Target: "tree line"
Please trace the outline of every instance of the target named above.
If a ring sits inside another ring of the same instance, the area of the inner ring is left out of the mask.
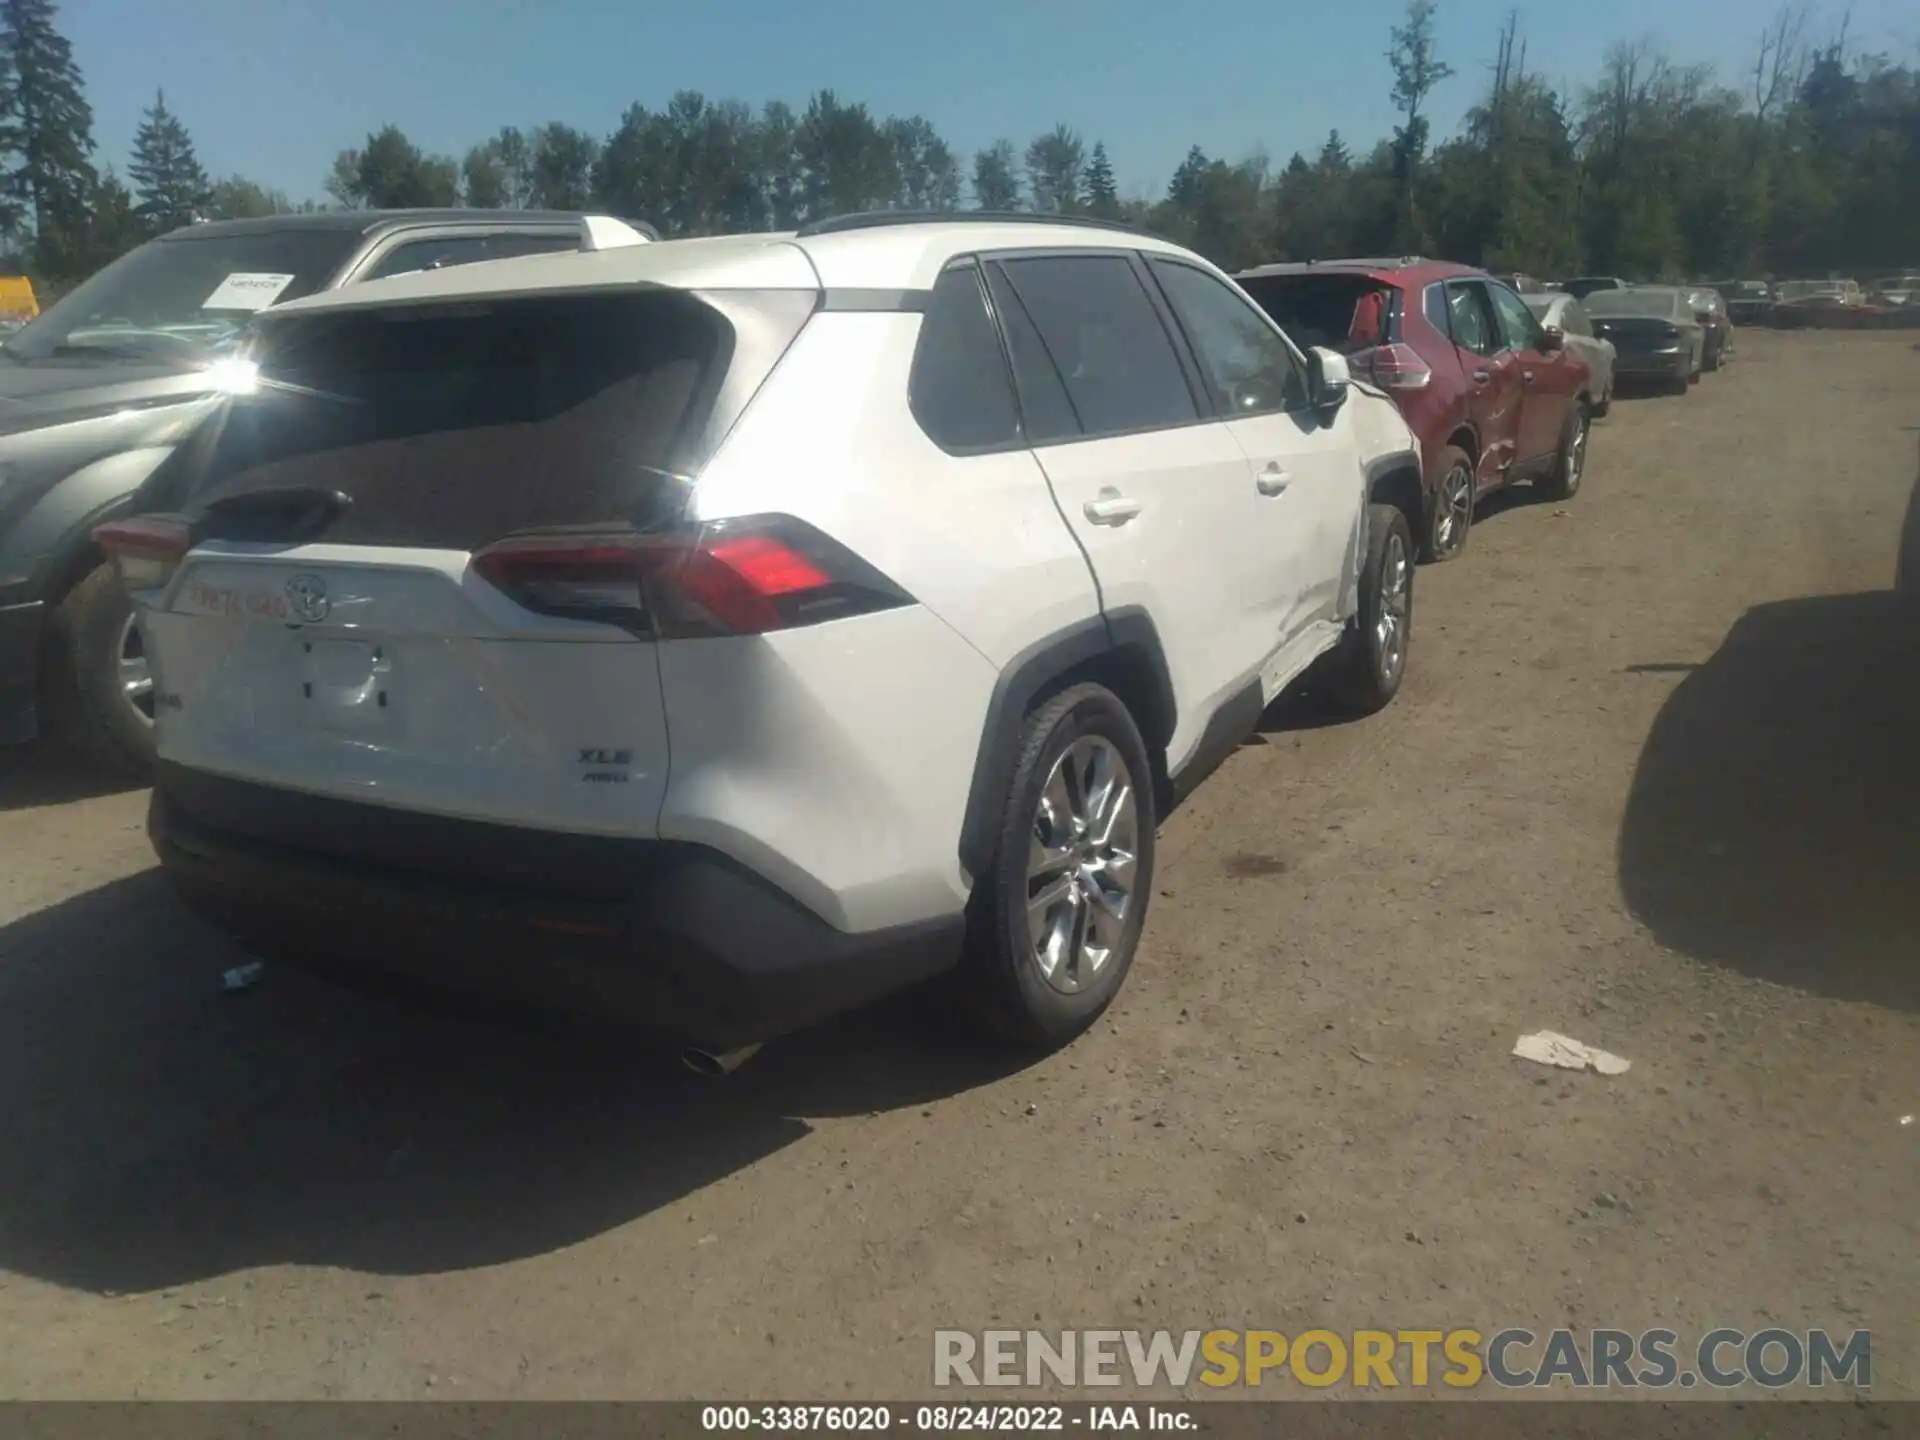
[[[1848,44],[1845,20],[1828,29],[1804,6],[1777,11],[1735,73],[1673,63],[1645,40],[1611,47],[1586,85],[1559,88],[1530,68],[1517,12],[1492,36],[1487,78],[1458,135],[1434,145],[1429,114],[1437,91],[1459,75],[1436,44],[1434,0],[1412,0],[1387,37],[1382,84],[1398,119],[1390,135],[1357,153],[1337,131],[1276,167],[1264,154],[1229,162],[1193,146],[1159,196],[1121,196],[1106,146],[1064,123],[1021,146],[1002,138],[966,158],[923,115],[878,117],[863,104],[820,89],[799,109],[779,100],[757,107],[684,89],[657,110],[635,102],[605,137],[560,122],[502,129],[458,157],[425,152],[392,124],[338,155],[323,183],[331,206],[594,209],[650,222],[667,236],[791,228],[818,217],[882,208],[1080,213],[1135,223],[1193,247],[1229,269],[1272,259],[1423,253],[1546,276],[1586,271],[1641,277],[1865,272],[1920,265],[1920,70]],[[0,0],[0,228],[16,261],[55,285],[70,283],[147,238],[192,221],[318,209],[239,176],[211,180],[163,91],[145,111],[124,178],[98,160],[82,75],[58,26],[56,0]]]

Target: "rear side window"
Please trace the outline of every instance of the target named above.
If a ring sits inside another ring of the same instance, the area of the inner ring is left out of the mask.
[[[499,233],[443,236],[402,242],[384,255],[356,279],[362,281],[415,272],[538,253],[578,250],[578,235],[541,235],[522,233]]]
[[[1200,414],[1167,330],[1127,256],[1072,256],[1008,259],[1003,267],[1057,370],[1085,433],[1091,436],[1173,426],[1198,420]]]
[[[322,538],[343,543],[473,549],[525,528],[585,524],[650,524],[678,511],[685,488],[671,473],[678,439],[700,420],[709,378],[728,363],[732,330],[715,310],[686,294],[655,293],[538,298],[393,310],[353,310],[286,318],[265,327],[257,391],[232,401],[201,434],[180,509],[266,486],[311,486],[344,492],[351,501]]]
[[[921,428],[938,446],[955,453],[1009,446],[1019,439],[1019,420],[1002,350],[987,305],[977,267],[971,263],[946,270],[936,281],[918,340],[909,381],[910,406]]]
[[[997,265],[987,269],[988,285],[1010,353],[1026,440],[1034,445],[1079,437],[1083,432],[1063,382],[1029,314]]]
[[[1480,286],[1470,282],[1458,282],[1447,285],[1447,300],[1452,338],[1459,347],[1481,355],[1492,355],[1501,348],[1497,329]]]

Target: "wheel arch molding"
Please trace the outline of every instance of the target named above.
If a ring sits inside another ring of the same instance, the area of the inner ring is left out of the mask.
[[[1072,684],[1093,681],[1107,686],[1127,705],[1146,742],[1154,770],[1155,816],[1165,813],[1173,793],[1166,772],[1165,748],[1178,718],[1173,688],[1161,640],[1149,614],[1137,607],[1124,607],[1059,630],[1027,646],[1001,671],[988,702],[962,825],[958,857],[969,877],[977,880],[990,865],[1001,822],[1001,809],[1017,760],[1021,727],[1028,715],[1051,695]]]

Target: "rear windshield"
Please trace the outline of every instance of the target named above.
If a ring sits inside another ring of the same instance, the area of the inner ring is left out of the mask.
[[[1371,347],[1390,337],[1381,331],[1389,323],[1392,307],[1376,301],[1362,308],[1361,301],[1371,295],[1390,302],[1392,287],[1363,275],[1326,274],[1309,276],[1279,275],[1242,277],[1237,282],[1300,347],[1319,346],[1347,353]]]
[[[1678,297],[1671,291],[1616,290],[1595,291],[1582,302],[1591,317],[1648,317],[1671,318],[1675,310]]]
[[[259,379],[253,393],[230,400],[196,438],[195,454],[164,495],[168,508],[192,509],[237,493],[272,487],[315,487],[345,493],[353,502],[324,532],[328,542],[474,549],[520,529],[594,523],[654,524],[683,501],[685,484],[673,474],[680,439],[698,424],[731,349],[732,327],[713,308],[685,293],[543,297],[446,306],[330,312],[282,319],[265,327],[258,347]]]

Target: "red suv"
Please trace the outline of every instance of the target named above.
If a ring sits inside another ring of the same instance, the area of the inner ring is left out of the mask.
[[[1374,383],[1395,398],[1422,445],[1426,497],[1420,547],[1426,559],[1449,560],[1463,549],[1479,498],[1515,480],[1528,479],[1551,498],[1565,499],[1578,489],[1584,465],[1592,400],[1588,365],[1565,346],[1560,331],[1544,328],[1513,290],[1471,267],[1410,257],[1396,260],[1346,260],[1264,265],[1234,278],[1299,345],[1329,347],[1346,355],[1354,377]]]

